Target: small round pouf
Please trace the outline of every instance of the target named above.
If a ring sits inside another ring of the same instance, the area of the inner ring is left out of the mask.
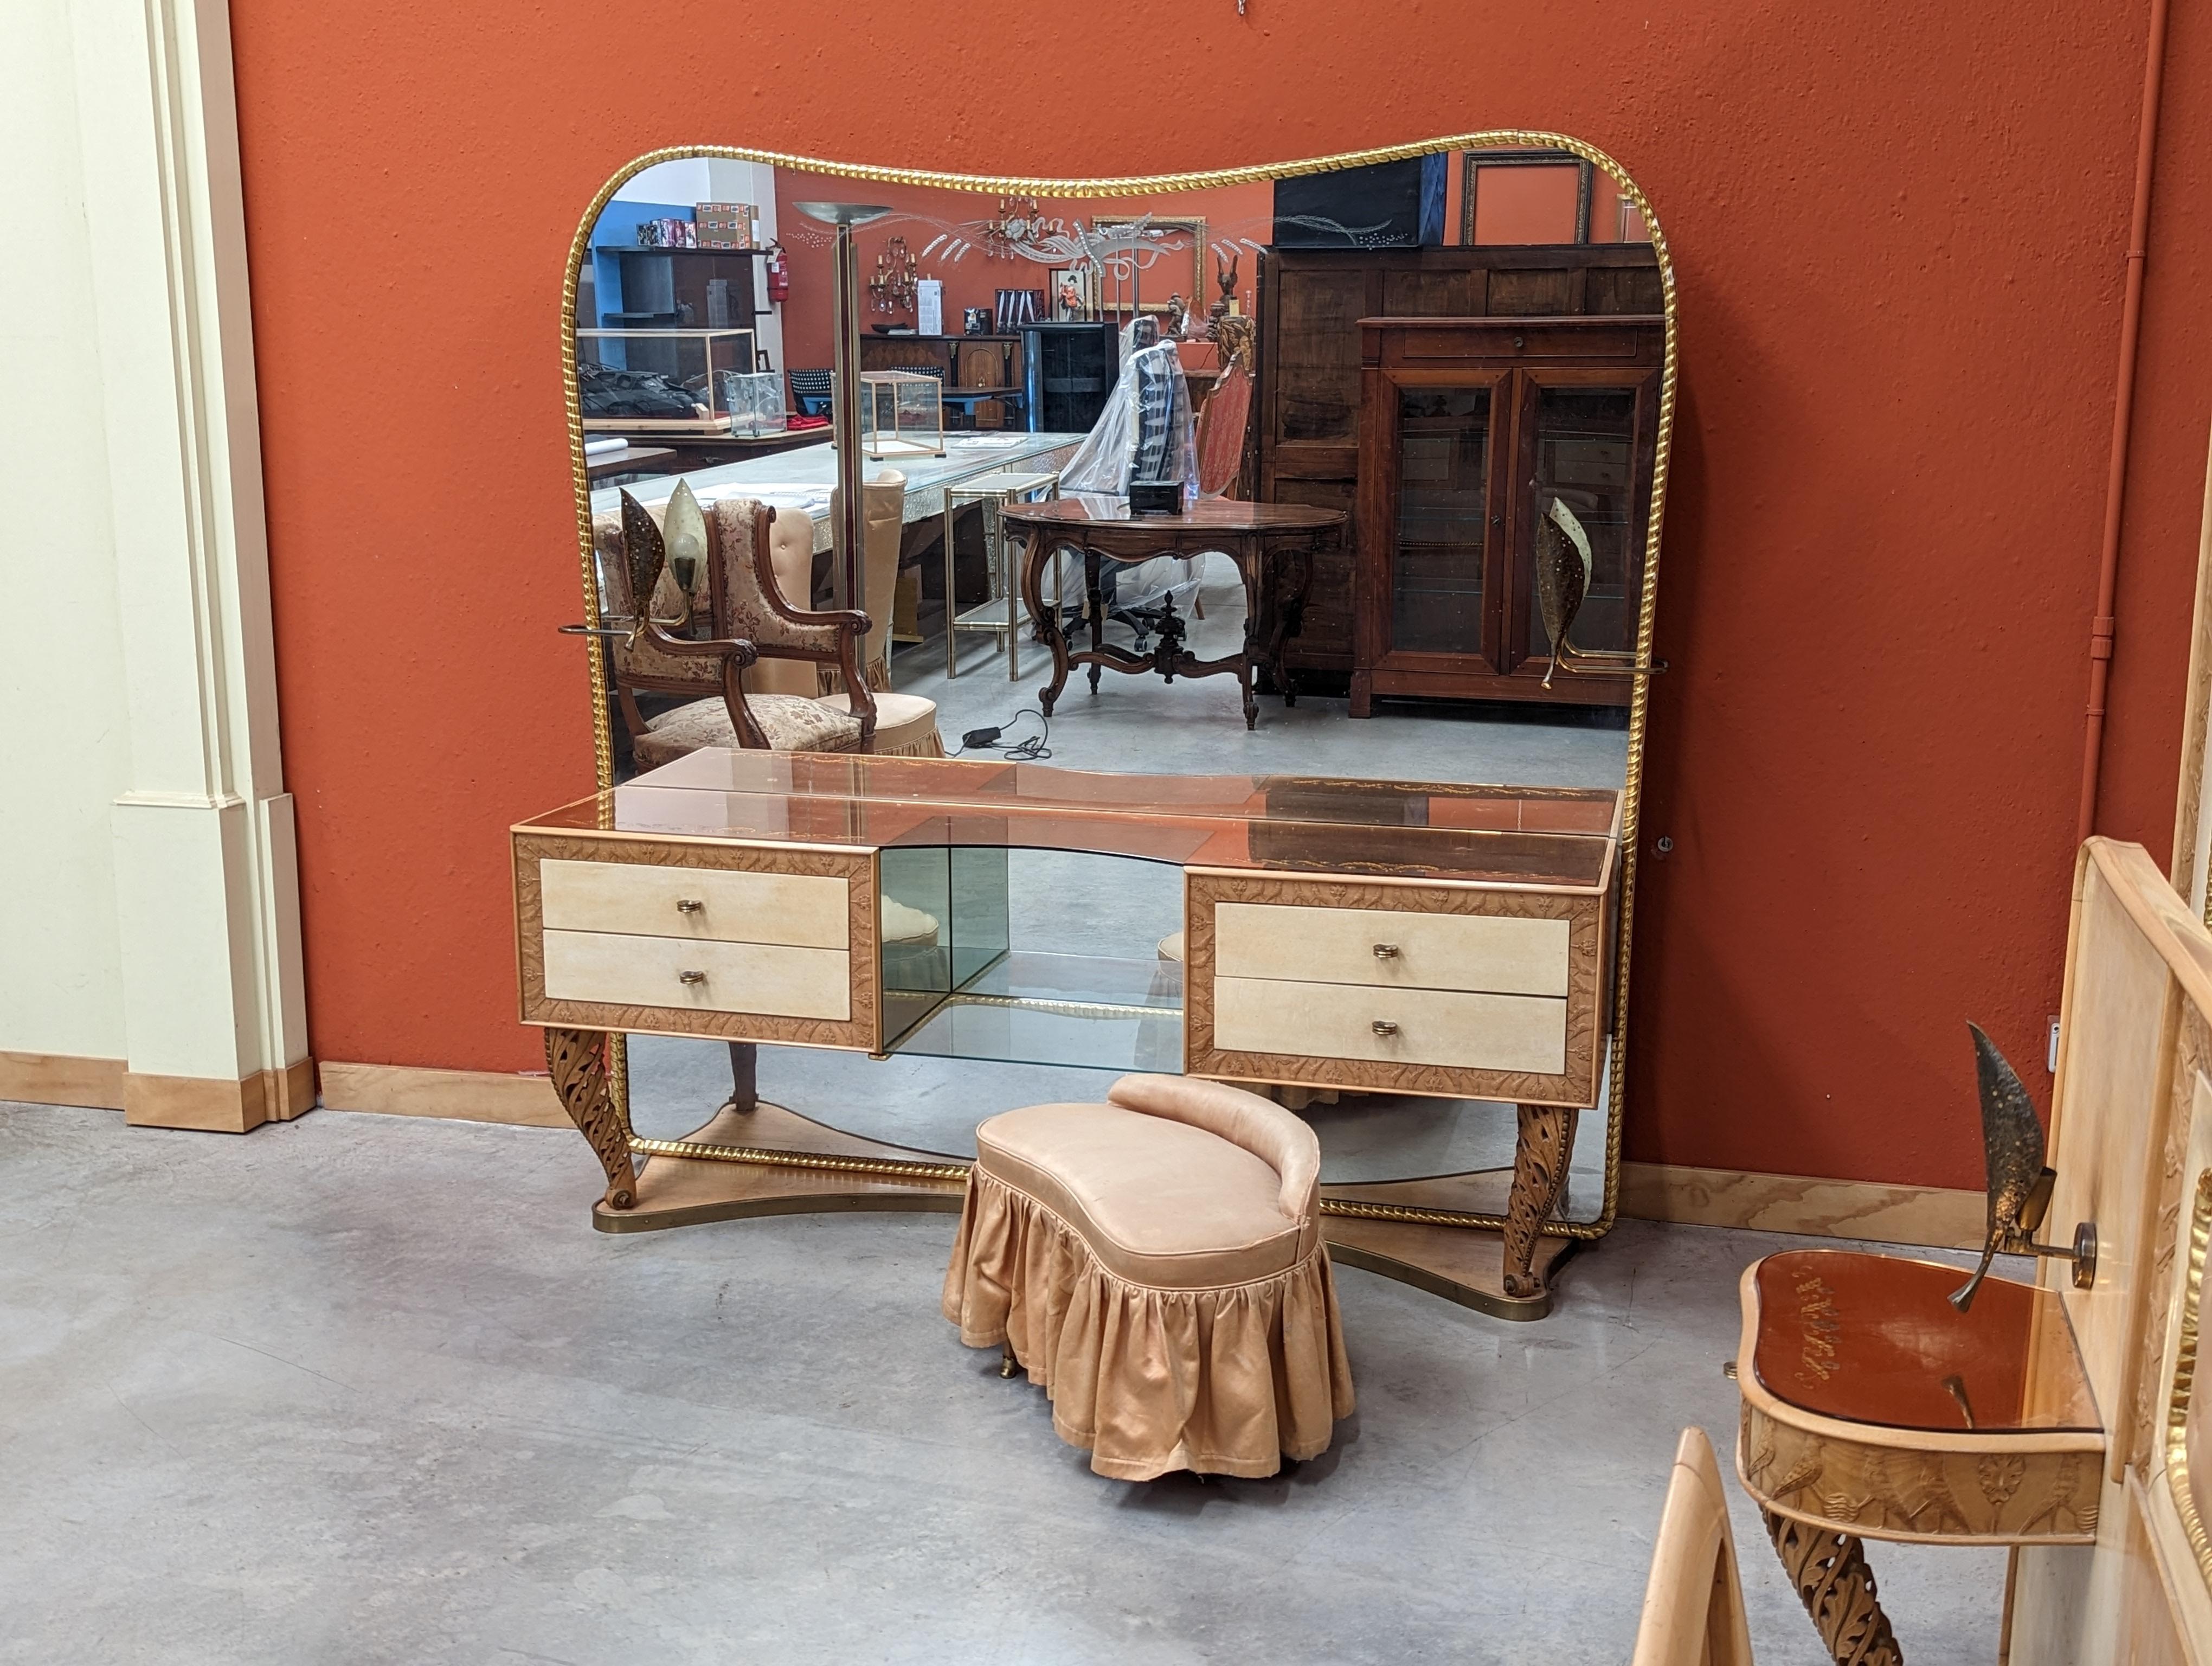
[[[1103,1475],[1139,1481],[1180,1469],[1258,1478],[1325,1450],[1355,1402],[1328,1256],[1318,1227],[1319,1144],[1306,1124],[1265,1098],[1224,1085],[1182,1077],[1128,1076],[1114,1084],[1106,1104],[1045,1104],[1010,1111],[982,1123],[943,1298],[944,1311],[971,1347],[1006,1347],[1052,1398],[1054,1429]]]

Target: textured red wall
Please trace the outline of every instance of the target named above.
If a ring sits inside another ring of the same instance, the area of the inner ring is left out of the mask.
[[[1642,871],[1628,1149],[1650,1160],[1966,1185],[1978,1175],[1965,1018],[1978,1017],[2040,1082],[2043,1018],[2057,1003],[2144,24],[2136,4],[2051,0],[1875,9],[1660,0],[1625,26],[1617,5],[1311,0],[1141,0],[1104,16],[951,0],[918,30],[852,3],[778,9],[670,0],[647,40],[582,0],[511,7],[371,0],[338,9],[234,0],[287,768],[297,800],[313,1043],[320,1057],[482,1068],[531,1067],[536,1037],[515,1025],[504,827],[591,786],[581,654],[553,628],[580,611],[556,353],[560,267],[580,210],[612,170],[649,147],[706,140],[951,168],[1096,175],[1273,161],[1498,125],[1574,131],[1620,157],[1656,202],[1678,264],[1684,373],[1660,612],[1645,832],[1675,847]],[[2166,854],[2206,441],[2207,331],[2196,316],[2212,228],[2198,210],[2212,140],[2212,14],[2176,9],[2101,825]],[[1148,40],[1143,100],[1094,96],[1096,65]]]

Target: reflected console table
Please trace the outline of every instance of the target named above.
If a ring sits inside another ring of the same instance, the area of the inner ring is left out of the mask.
[[[957,1209],[967,1165],[844,1134],[757,1099],[751,1087],[757,1043],[1170,1071],[1223,1079],[1505,1102],[1518,1108],[1515,1163],[1503,1198],[1487,1173],[1325,1188],[1330,1243],[1339,1257],[1508,1316],[1538,1317],[1549,1308],[1548,1269],[1573,1243],[1556,1219],[1578,1112],[1598,1104],[1605,1071],[1611,933],[1617,909],[1620,795],[1612,789],[1521,788],[1266,776],[1110,775],[1011,763],[708,749],[512,831],[522,1020],[545,1028],[553,1084],[608,1176],[594,1224],[613,1231],[820,1207]],[[1184,961],[1129,962],[1015,947],[1009,939],[1008,852],[1027,848],[1173,864],[1183,872]],[[736,1091],[711,1121],[680,1141],[635,1138],[614,1081],[613,1034],[714,1037],[731,1043]]]

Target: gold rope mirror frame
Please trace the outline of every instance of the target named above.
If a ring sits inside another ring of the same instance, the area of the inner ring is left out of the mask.
[[[1419,142],[1285,162],[1194,173],[1085,179],[955,173],[849,163],[739,146],[702,144],[661,148],[635,158],[612,174],[587,205],[571,242],[561,293],[561,354],[586,624],[595,630],[603,623],[595,572],[591,497],[585,453],[574,318],[581,271],[599,216],[623,184],[655,164],[701,158],[737,161],[825,175],[909,186],[1065,200],[1170,193],[1250,185],[1447,152],[1547,148],[1564,151],[1606,171],[1644,219],[1662,286],[1664,345],[1630,701],[1621,823],[1621,880],[1608,1073],[1604,1186],[1601,1212],[1595,1221],[1547,1220],[1545,1235],[1591,1241],[1609,1231],[1616,1218],[1625,1091],[1628,1006],[1644,748],[1650,703],[1655,610],[1678,370],[1677,299],[1672,264],[1661,221],[1640,186],[1613,157],[1580,138],[1542,131],[1484,130]],[[586,635],[598,788],[604,794],[614,787],[613,714],[605,671],[594,636]],[[1501,1230],[1504,1219],[1495,1214],[1362,1204],[1340,1211],[1382,1219]],[[638,1140],[628,1120],[626,1037],[616,1034],[609,1043],[610,1083],[634,1152],[651,1155],[667,1142]],[[916,1164],[915,1169],[964,1175],[966,1167]]]

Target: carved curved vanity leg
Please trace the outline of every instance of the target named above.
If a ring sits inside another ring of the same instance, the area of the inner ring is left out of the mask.
[[[1857,1536],[1814,1528],[1764,1510],[1762,1517],[1790,1579],[1837,1666],[1903,1666],[1904,1657],[1877,1596],[1875,1580]]]
[[[610,1209],[627,1210],[635,1206],[635,1175],[625,1128],[612,1099],[607,1073],[605,1051],[609,1037],[605,1032],[550,1028],[544,1031],[546,1056],[554,1086],[569,1117],[591,1145],[609,1177],[605,1201]]]
[[[1505,1215],[1504,1285],[1508,1296],[1538,1297],[1546,1293],[1545,1279],[1532,1269],[1541,1222],[1556,1210],[1565,1185],[1577,1115],[1574,1110],[1554,1106],[1523,1104],[1517,1107],[1517,1131],[1514,1171]]]

